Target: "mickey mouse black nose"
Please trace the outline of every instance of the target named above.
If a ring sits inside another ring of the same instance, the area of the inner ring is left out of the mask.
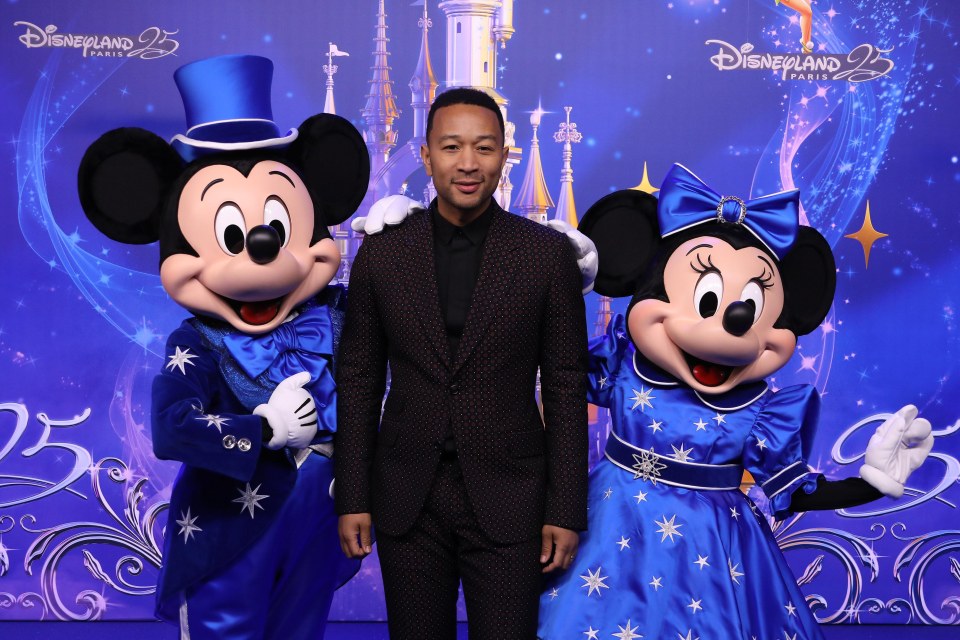
[[[246,247],[248,254],[253,261],[258,264],[267,264],[273,261],[279,253],[281,242],[277,231],[272,227],[268,225],[260,225],[251,229],[247,236]]]
[[[735,336],[741,336],[745,334],[753,324],[755,309],[751,304],[743,301],[737,301],[730,304],[724,312],[722,323],[725,330],[729,333]]]

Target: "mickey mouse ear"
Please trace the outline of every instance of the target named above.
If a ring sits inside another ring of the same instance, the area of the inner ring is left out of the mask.
[[[657,198],[645,192],[629,189],[609,194],[590,207],[581,220],[577,229],[592,240],[597,248],[599,264],[594,290],[602,295],[613,297],[632,296],[660,240],[660,236],[656,218]]]

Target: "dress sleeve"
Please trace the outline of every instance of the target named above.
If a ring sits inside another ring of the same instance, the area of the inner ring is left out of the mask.
[[[801,489],[810,494],[816,487],[816,475],[808,469],[807,460],[819,417],[820,399],[814,387],[807,385],[796,385],[768,395],[769,399],[759,413],[746,443],[743,456],[745,468],[753,475],[758,485],[766,494],[775,518],[782,519],[791,514],[790,506],[792,494]]]
[[[610,408],[611,393],[630,345],[630,339],[627,334],[625,319],[622,314],[615,314],[608,325],[605,334],[591,340],[589,346],[588,375],[588,402],[598,406]]]

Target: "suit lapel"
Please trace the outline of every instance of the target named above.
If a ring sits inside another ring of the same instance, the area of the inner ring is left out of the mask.
[[[451,371],[452,376],[461,368],[474,349],[512,287],[516,275],[517,261],[510,255],[519,245],[517,238],[509,232],[511,227],[508,217],[512,215],[497,207],[485,242],[477,282],[474,290],[463,333]]]
[[[409,287],[406,293],[410,300],[419,300],[420,304],[413,305],[425,332],[446,367],[451,367],[449,347],[440,309],[433,241],[433,232],[429,210],[424,214],[411,218],[407,222],[412,228],[413,233],[407,236],[408,255],[402,267],[408,269],[407,280]]]

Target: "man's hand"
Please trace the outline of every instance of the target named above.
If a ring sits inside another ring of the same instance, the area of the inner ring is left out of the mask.
[[[341,548],[347,558],[364,558],[372,552],[372,519],[370,513],[356,513],[354,514],[346,514],[339,517],[338,526]]]
[[[890,497],[898,498],[904,493],[904,484],[911,473],[924,462],[933,445],[934,438],[931,432],[931,425],[926,419],[917,418],[918,410],[914,405],[907,405],[882,424],[871,438],[866,449],[863,465],[860,470],[860,476],[879,491]]]
[[[544,574],[559,569],[567,570],[572,562],[578,549],[578,533],[575,531],[551,525],[544,525],[542,529],[542,546],[540,563],[545,565],[542,570]]]
[[[592,240],[564,221],[555,219],[547,221],[546,226],[566,235],[575,253],[578,265],[582,278],[582,293],[585,295],[593,289],[598,270],[598,256],[596,247]]]
[[[356,232],[362,232],[367,235],[380,233],[387,226],[395,226],[403,223],[407,217],[425,209],[421,203],[401,195],[391,195],[374,202],[366,217],[356,217],[351,223],[351,228]]]

